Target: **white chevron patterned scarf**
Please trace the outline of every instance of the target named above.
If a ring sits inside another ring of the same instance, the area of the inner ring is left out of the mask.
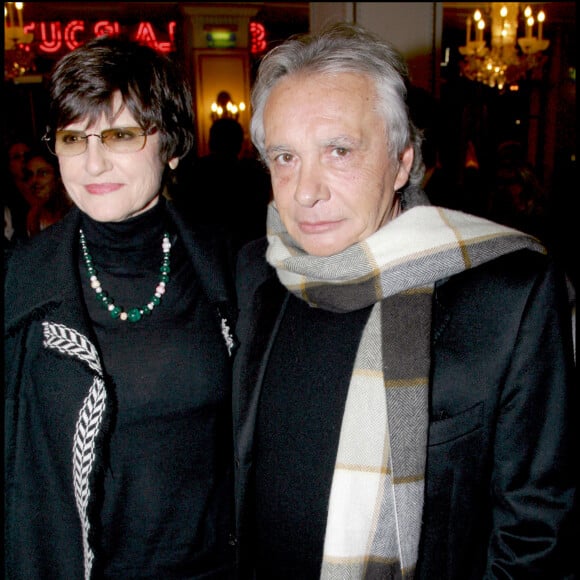
[[[422,517],[428,419],[428,387],[432,290],[436,281],[522,248],[545,251],[537,240],[515,230],[460,212],[432,206],[417,206],[409,209],[367,239],[329,258],[307,255],[287,234],[274,203],[268,209],[268,262],[274,267],[281,282],[288,290],[312,306],[338,312],[347,312],[373,305],[358,348],[346,403],[330,496],[321,576],[323,580],[346,580],[382,578],[413,578],[417,560]]]

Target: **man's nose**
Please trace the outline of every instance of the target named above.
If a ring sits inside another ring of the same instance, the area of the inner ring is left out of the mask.
[[[319,201],[326,200],[330,197],[328,188],[325,184],[323,178],[323,172],[317,161],[303,161],[300,168],[298,179],[296,186],[295,197],[296,201],[301,205],[309,207],[314,205]]]

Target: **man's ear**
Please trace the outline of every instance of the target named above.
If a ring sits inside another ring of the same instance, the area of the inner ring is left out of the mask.
[[[400,159],[400,163],[396,178],[395,177],[394,190],[396,191],[400,189],[405,186],[408,181],[409,177],[412,167],[414,159],[414,150],[412,146],[405,149]]]

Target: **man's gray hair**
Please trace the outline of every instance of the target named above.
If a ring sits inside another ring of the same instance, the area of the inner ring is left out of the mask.
[[[250,129],[252,140],[263,160],[267,163],[265,152],[264,109],[272,90],[280,80],[289,75],[318,73],[323,74],[353,73],[364,74],[371,78],[376,89],[378,110],[385,119],[386,134],[385,138],[389,154],[394,163],[398,163],[405,149],[411,146],[414,150],[414,160],[409,179],[409,184],[420,185],[424,172],[421,150],[422,135],[410,118],[406,100],[409,77],[407,65],[403,57],[393,46],[357,25],[340,23],[331,25],[317,34],[307,34],[292,37],[266,54],[260,64],[256,81],[252,90],[252,117]]]

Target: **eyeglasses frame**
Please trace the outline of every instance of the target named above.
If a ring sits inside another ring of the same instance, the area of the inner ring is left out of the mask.
[[[88,145],[88,138],[92,136],[99,138],[104,148],[112,153],[119,154],[132,153],[140,151],[144,149],[146,145],[148,136],[157,132],[157,127],[154,126],[146,130],[140,127],[111,127],[100,132],[100,134],[94,133],[85,134],[84,137],[79,137],[84,141],[85,145],[83,151],[72,155],[60,155],[66,157],[73,157],[81,155],[87,151]],[[137,129],[144,131],[136,136],[145,137],[142,146],[133,151],[123,152],[117,152],[113,150],[106,144],[107,140],[103,140],[103,133],[112,130],[132,130]],[[51,130],[47,128],[45,133],[40,139],[45,143],[50,153],[58,157],[59,156],[56,151],[51,148],[50,144],[53,139]],[[56,134],[65,130],[56,130],[54,133],[54,141],[56,138]],[[82,131],[78,131],[78,133],[83,133]]]

